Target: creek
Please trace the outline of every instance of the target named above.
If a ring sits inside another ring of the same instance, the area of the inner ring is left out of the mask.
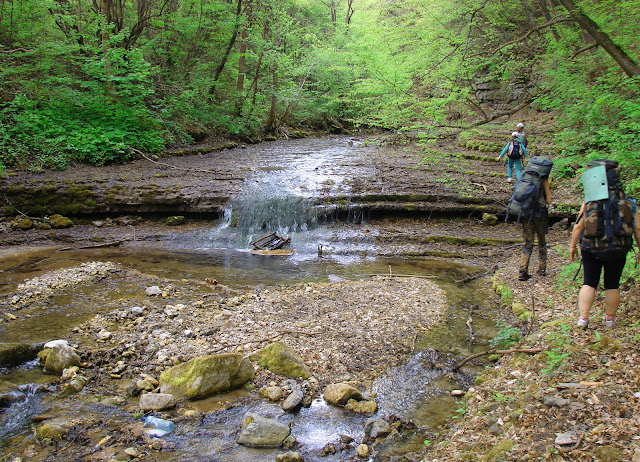
[[[425,432],[438,430],[457,406],[451,390],[468,388],[477,369],[470,365],[457,375],[446,372],[462,357],[485,349],[487,340],[496,334],[495,322],[488,314],[493,308],[486,282],[477,280],[462,286],[455,282],[479,269],[425,258],[378,258],[377,229],[359,210],[352,210],[347,216],[335,217],[326,206],[319,207],[314,200],[323,194],[345,192],[350,186],[343,168],[332,170],[331,165],[348,165],[361,149],[376,149],[346,138],[324,138],[267,144],[263,153],[265,160],[240,194],[231,200],[225,214],[208,228],[180,229],[153,242],[136,242],[126,246],[58,252],[49,249],[32,251],[3,260],[0,266],[0,296],[8,296],[20,282],[58,268],[70,268],[89,261],[111,261],[147,274],[178,281],[202,281],[209,277],[233,289],[256,291],[303,282],[329,282],[369,277],[372,273],[429,276],[447,293],[449,308],[445,321],[421,340],[405,362],[374,381],[372,391],[379,406],[377,417],[401,421],[421,430],[401,432],[401,436],[380,445],[375,460],[388,460],[391,456],[417,450],[422,446]],[[327,404],[321,398],[294,414],[285,414],[278,405],[266,403],[245,389],[184,405],[205,414],[202,420],[178,425],[175,432],[164,437],[174,443],[177,450],[163,460],[273,461],[278,451],[245,448],[234,443],[243,415],[250,410],[290,424],[307,461],[343,461],[346,454],[324,455],[321,450],[328,444],[337,444],[341,433],[360,441],[367,418]],[[81,285],[71,294],[58,294],[28,315],[1,327],[0,342],[40,342],[65,337],[67,331],[109,306],[104,301],[140,291],[134,282],[117,278],[99,287]],[[15,384],[16,401],[0,415],[0,437],[6,449],[28,440],[30,418],[43,411],[41,395],[35,391],[49,380],[33,362],[1,373],[1,380]],[[272,231],[291,238],[288,248],[295,249],[291,256],[264,256],[251,254],[251,241]],[[475,343],[469,344],[468,317],[474,319]],[[365,167],[353,167],[353,177],[370,174]],[[76,412],[94,412],[80,403]],[[121,419],[132,419],[123,412]]]

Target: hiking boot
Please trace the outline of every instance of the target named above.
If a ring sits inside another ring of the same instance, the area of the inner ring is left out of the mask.
[[[508,179],[507,177],[507,182],[512,182],[513,180],[512,176],[511,178],[510,176]]]
[[[531,277],[531,275],[530,275],[526,272],[521,271],[519,274],[519,281],[526,281],[530,279]]]
[[[538,269],[537,274],[542,277],[545,277],[546,275],[546,269]]]
[[[606,328],[610,328],[614,327],[615,323],[615,316],[613,316],[605,315],[604,322]]]
[[[587,318],[582,318],[580,317],[577,322],[577,326],[582,329],[586,329],[588,325],[589,321],[589,319]]]

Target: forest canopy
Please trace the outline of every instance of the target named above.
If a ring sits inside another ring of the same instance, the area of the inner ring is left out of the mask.
[[[608,157],[620,160],[633,189],[640,189],[638,152],[640,135],[640,0],[407,0],[403,1],[355,0],[0,0],[0,168],[65,168],[69,162],[89,162],[97,165],[127,160],[133,151],[157,152],[174,145],[194,143],[208,136],[230,136],[253,140],[286,134],[292,129],[341,130],[373,128],[441,136],[503,118],[524,106],[554,114],[558,130],[556,142],[559,172],[572,175],[588,158]]]

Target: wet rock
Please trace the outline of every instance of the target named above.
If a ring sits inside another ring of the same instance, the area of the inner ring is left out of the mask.
[[[627,459],[624,454],[620,449],[610,445],[601,446],[596,449],[595,454],[598,461],[603,462],[619,462]]]
[[[124,450],[124,453],[133,458],[137,458],[142,456],[138,449],[134,447],[129,447]]]
[[[290,452],[276,456],[276,461],[279,462],[301,462],[303,461],[303,457],[297,452],[290,451]]]
[[[301,378],[305,379],[310,377],[310,373],[306,365],[300,356],[283,343],[276,342],[269,345],[258,352],[251,356],[251,360],[256,362],[260,366],[265,368],[278,375],[296,378]]]
[[[464,395],[464,391],[457,389],[456,390],[452,390],[450,393],[451,396],[456,397],[460,397]]]
[[[284,392],[281,387],[275,386],[268,386],[270,387],[265,387],[260,390],[260,394],[266,398],[271,401],[278,401],[283,398]]]
[[[297,442],[296,438],[292,435],[291,434],[285,438],[282,444],[282,446],[286,449],[290,449],[294,447],[297,443]]]
[[[62,419],[52,419],[46,421],[41,425],[36,428],[35,435],[38,440],[44,440],[57,441],[61,440],[67,432],[66,428],[65,423]]]
[[[323,447],[322,451],[324,455],[331,455],[336,454],[336,447],[332,444],[328,444]]]
[[[346,444],[348,444],[354,441],[354,438],[348,435],[344,434],[339,434],[340,437],[342,441]]]
[[[161,392],[168,393],[191,400],[203,399],[216,393],[235,388],[244,384],[255,376],[255,371],[251,362],[248,358],[238,354],[223,354],[199,357],[166,370],[160,376],[160,384]]]
[[[80,357],[72,347],[64,340],[56,340],[45,344],[44,349],[37,355],[44,364],[44,372],[51,373],[62,374],[63,370],[72,366],[80,366]]]
[[[388,422],[383,419],[375,418],[371,418],[366,421],[364,429],[366,436],[372,439],[375,439],[379,437],[383,437],[391,433],[391,427]]]
[[[357,388],[345,383],[339,383],[337,384],[331,384],[326,387],[323,397],[328,403],[339,405],[344,405],[351,399],[358,401],[363,399],[362,393]]]
[[[61,378],[64,380],[69,380],[76,376],[79,372],[79,370],[80,370],[78,366],[73,366],[63,370]]]
[[[236,443],[250,447],[273,448],[280,447],[285,439],[289,436],[290,430],[288,426],[273,419],[266,418],[254,413],[250,412],[245,415],[243,420],[241,432]]]
[[[68,218],[58,214],[54,214],[49,217],[49,222],[52,228],[57,229],[61,229],[68,228],[73,226],[73,222]]]
[[[60,395],[62,396],[66,396],[75,394],[81,391],[85,387],[89,380],[85,377],[80,375],[76,375],[67,383],[66,383]]]
[[[373,414],[377,412],[378,406],[376,402],[371,400],[369,401],[357,401],[353,399],[350,399],[345,406],[345,408],[357,413],[364,414]]]
[[[370,454],[370,452],[369,448],[367,444],[359,444],[357,447],[356,452],[357,450],[357,456],[360,458],[368,458]]]
[[[286,412],[292,412],[296,410],[301,404],[304,397],[303,391],[299,390],[293,390],[289,395],[282,404],[282,409]]]
[[[157,411],[171,408],[175,406],[177,402],[176,398],[172,394],[162,393],[145,393],[140,398],[140,408],[144,411],[148,411],[150,410]]]
[[[6,343],[1,343],[0,346],[0,367],[14,367],[36,358],[42,347],[41,344]]]

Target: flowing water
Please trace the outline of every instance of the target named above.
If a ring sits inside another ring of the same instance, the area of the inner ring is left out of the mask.
[[[479,314],[490,309],[486,284],[474,282],[460,288],[455,282],[478,269],[429,259],[377,258],[376,229],[367,223],[367,217],[355,209],[342,220],[332,219],[331,210],[316,205],[323,194],[346,192],[350,188],[343,177],[344,168],[334,169],[336,165],[348,165],[361,149],[370,149],[344,137],[266,144],[261,165],[241,195],[232,199],[224,216],[208,229],[183,230],[154,242],[121,247],[58,252],[42,250],[3,261],[0,267],[0,295],[8,294],[21,281],[54,269],[75,266],[86,261],[113,261],[142,272],[173,280],[200,281],[210,277],[232,288],[252,290],[307,281],[327,282],[366,277],[371,274],[412,274],[432,277],[446,291],[451,308],[446,321],[419,344],[407,362],[375,381],[372,390],[379,405],[378,417],[410,422],[418,428],[434,431],[449,417],[456,404],[450,390],[468,387],[474,368],[455,374],[447,372],[460,356],[477,352],[495,332],[494,322]],[[243,391],[186,404],[207,414],[201,422],[182,423],[167,438],[176,444],[180,460],[271,461],[279,451],[251,449],[234,444],[243,415],[249,410],[289,423],[305,454],[305,460],[343,461],[344,454],[320,455],[327,444],[340,445],[340,434],[361,440],[366,418],[326,404],[321,398],[294,414],[285,414],[278,405],[266,403]],[[141,292],[134,282],[116,278],[97,286],[80,286],[71,294],[59,294],[23,319],[4,324],[0,332],[0,342],[38,342],[64,337],[69,328],[86,320],[108,304],[104,300]],[[37,387],[48,379],[32,363],[3,373],[2,380],[18,385],[7,392],[16,394],[13,402],[0,416],[0,442],[28,432],[27,420],[42,411]],[[266,257],[250,253],[252,241],[271,231],[291,238],[290,247],[296,251],[290,257]],[[420,448],[422,431],[380,446],[379,460]],[[474,319],[477,343],[469,346],[466,322],[469,315]],[[364,167],[353,167],[353,176],[372,174]]]

